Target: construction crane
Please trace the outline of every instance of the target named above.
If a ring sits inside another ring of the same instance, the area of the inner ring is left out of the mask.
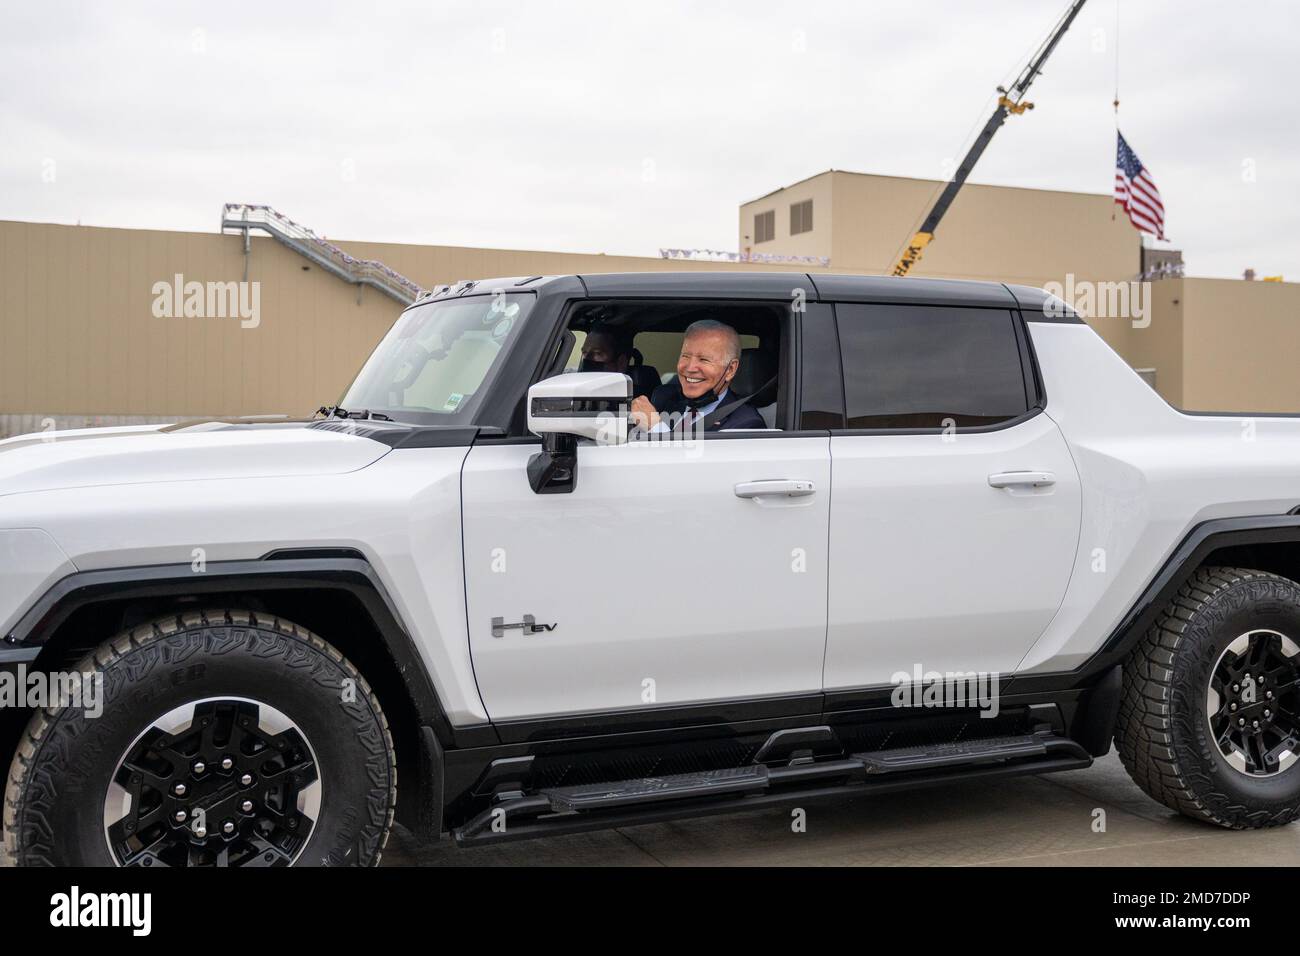
[[[978,160],[1009,114],[1019,115],[1035,105],[1023,98],[1034,80],[1042,71],[1042,67],[1087,0],[1075,0],[1015,82],[1010,88],[997,87],[999,97],[994,111],[916,233],[912,237],[892,271],[894,276],[906,276],[921,257],[925,249],[933,239],[937,227]]]

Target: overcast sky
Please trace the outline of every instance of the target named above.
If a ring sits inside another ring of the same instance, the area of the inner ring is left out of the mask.
[[[224,201],[265,202],[331,238],[652,255],[662,246],[735,249],[738,204],[828,168],[931,178],[944,176],[991,108],[994,85],[1012,78],[1068,4],[1063,0],[620,2],[273,3],[26,3],[4,0],[0,21],[0,218],[95,225],[215,231]],[[1300,280],[1300,55],[1295,51],[1300,5],[1290,0],[1225,3],[1220,0],[1119,0],[1121,127],[1164,194],[1171,245],[1183,249],[1191,275],[1239,276],[1245,267]],[[1038,108],[1007,123],[975,171],[975,182],[1109,193],[1113,183],[1116,0],[1090,0],[1030,94]]]

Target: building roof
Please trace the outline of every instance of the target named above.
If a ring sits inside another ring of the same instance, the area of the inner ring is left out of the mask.
[[[780,187],[753,199],[742,202],[742,206],[758,202],[782,192],[823,176],[836,173],[846,175],[868,177],[878,179],[891,179],[921,182],[937,186],[943,184],[945,180],[880,173],[872,173],[831,168],[806,177],[788,185]],[[964,185],[986,188],[1015,190],[1029,192],[1056,193],[1085,196],[1100,196],[1110,200],[1110,195],[1105,193],[1023,186],[1012,186],[967,180]]]

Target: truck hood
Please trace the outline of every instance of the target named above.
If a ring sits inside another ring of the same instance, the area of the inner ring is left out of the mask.
[[[211,422],[183,426],[141,426],[54,431],[0,441],[0,496],[31,492],[145,483],[265,477],[305,477],[351,472],[368,466],[391,450],[381,442],[338,431],[313,428],[301,422],[247,423]]]

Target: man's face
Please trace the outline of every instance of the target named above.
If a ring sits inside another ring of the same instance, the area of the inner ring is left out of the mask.
[[[713,331],[704,331],[692,334],[683,341],[682,349],[677,366],[678,381],[684,396],[692,399],[700,397],[711,389],[720,394],[733,377],[738,366],[738,361],[729,358],[729,336],[723,332]]]
[[[607,334],[599,332],[592,332],[587,335],[582,348],[582,370],[596,371],[625,372],[628,364],[628,356],[616,354],[616,348],[612,337]]]

